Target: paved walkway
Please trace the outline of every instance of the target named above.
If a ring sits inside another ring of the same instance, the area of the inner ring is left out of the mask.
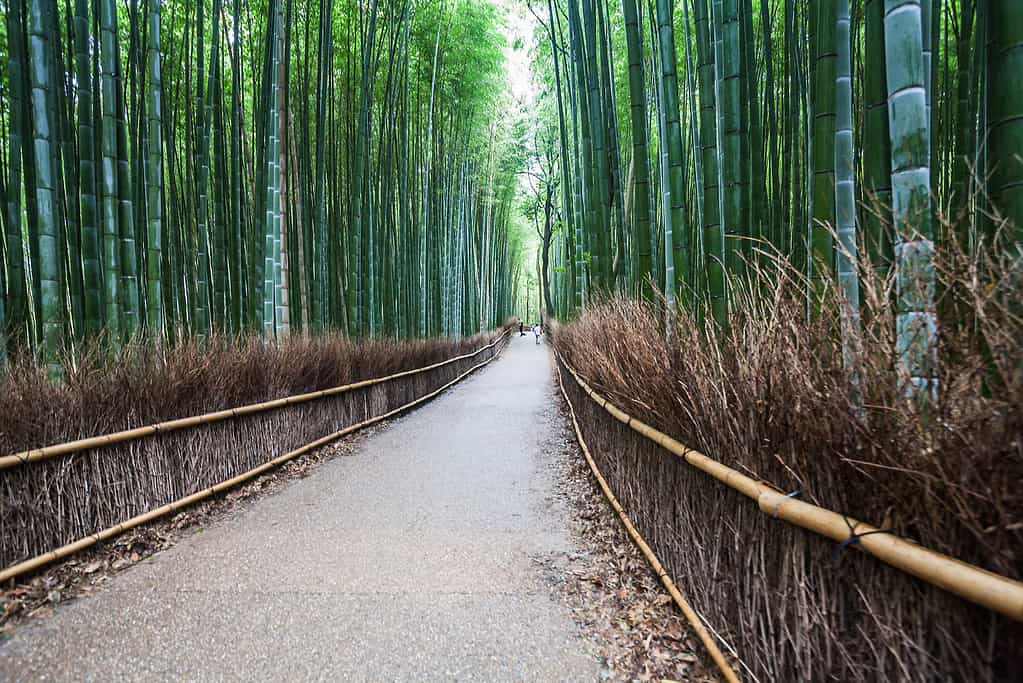
[[[24,626],[0,650],[0,680],[295,680],[412,681],[435,680],[524,681],[595,680],[601,670],[592,645],[581,639],[567,609],[551,599],[531,557],[575,550],[567,529],[566,511],[554,495],[545,447],[552,433],[550,356],[529,337],[514,337],[502,358],[431,402],[365,439],[354,456],[334,459],[288,487],[119,575],[100,593],[59,608],[53,616]]]

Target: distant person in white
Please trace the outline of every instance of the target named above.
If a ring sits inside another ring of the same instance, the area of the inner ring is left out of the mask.
[[[542,333],[542,329],[540,324],[535,324],[533,328],[533,332],[535,336],[535,342],[538,346],[540,343],[540,337]]]

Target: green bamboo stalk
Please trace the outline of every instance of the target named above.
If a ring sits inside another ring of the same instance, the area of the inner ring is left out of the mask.
[[[129,20],[132,26],[130,32],[128,66],[129,89],[128,94],[128,114],[130,154],[130,165],[135,175],[132,200],[134,224],[136,228],[136,251],[138,303],[138,324],[144,336],[148,334],[148,228],[149,224],[148,179],[148,116],[147,112],[148,94],[147,71],[148,29],[148,13],[147,0],[129,0]]]
[[[30,123],[26,115],[29,98],[26,67],[27,49],[22,2],[14,2],[9,5],[7,16],[8,72],[10,95],[10,115],[11,121],[8,140],[8,151],[9,174],[7,184],[5,234],[5,252],[7,275],[7,297],[6,318],[7,326],[3,331],[8,335],[6,340],[12,349],[21,342],[28,320],[29,310],[23,237],[22,170],[23,155],[29,154]],[[28,182],[29,178],[26,173],[23,181]]]
[[[1019,257],[1023,257],[1023,206],[1023,163],[1019,160],[1023,145],[1023,93],[1018,85],[1019,74],[1023,68],[1023,4],[1009,0],[991,0],[988,6],[989,40],[987,49],[990,86],[987,90],[988,142],[991,199],[998,212],[1008,221],[1012,241]]]
[[[285,187],[286,169],[287,129],[289,61],[288,56],[290,33],[290,11],[286,16],[283,3],[277,2],[277,83],[277,111],[275,121],[277,128],[276,147],[277,163],[274,180],[274,285],[275,337],[280,339],[290,333],[290,317],[287,262],[288,251],[287,242],[287,224]]]
[[[430,203],[430,183],[432,171],[433,147],[433,123],[441,32],[444,14],[444,2],[441,0],[438,13],[431,72],[430,94],[427,115],[425,151],[425,159],[422,171],[422,211],[419,250],[421,262],[419,268],[420,305],[419,312],[419,336],[427,336],[427,280],[428,264],[427,235],[428,215]]]
[[[663,40],[658,40],[656,47],[657,68],[662,76],[654,79],[657,85],[658,141],[660,156],[659,170],[661,195],[660,207],[663,227],[664,261],[664,291],[667,319],[669,320],[674,314],[677,297],[677,291],[674,259],[676,251],[674,247],[674,218],[671,207],[670,155],[667,142],[669,135],[668,130],[668,111],[665,105],[665,79],[663,75],[665,71],[663,48],[664,44]],[[658,7],[658,26],[660,26],[660,7]]]
[[[864,241],[870,261],[878,277],[883,279],[889,272],[894,259],[893,248],[894,240],[891,231],[891,144],[889,131],[887,90],[885,73],[884,0],[866,0],[864,38],[864,95],[865,105],[863,142],[863,180],[867,204]]]
[[[110,340],[120,339],[121,329],[120,286],[121,278],[118,211],[117,132],[116,106],[117,100],[116,73],[118,67],[116,46],[117,40],[116,3],[112,0],[98,0],[101,26],[99,57],[101,68],[101,92],[102,126],[101,132],[102,164],[100,181],[104,287],[105,328]]]
[[[765,236],[775,248],[780,248],[782,243],[780,237],[782,217],[778,209],[782,202],[782,191],[779,167],[783,162],[779,156],[778,141],[778,88],[775,81],[775,69],[776,61],[774,49],[774,38],[772,24],[772,10],[769,2],[760,2],[762,41],[764,47],[765,79],[764,83],[768,125],[767,136],[769,142],[766,146],[767,162],[770,169],[769,196],[770,200],[761,216],[761,220],[766,222]],[[753,138],[758,139],[754,133]]]
[[[369,267],[373,264],[372,247],[372,229],[368,218],[366,190],[369,184],[367,177],[370,164],[371,147],[369,142],[370,132],[370,112],[372,56],[376,35],[376,25],[379,1],[373,0],[369,16],[368,27],[361,37],[361,58],[358,127],[355,140],[354,181],[351,188],[353,213],[354,235],[355,320],[357,333],[366,337],[372,333],[372,318],[373,310],[371,296],[372,274]]]
[[[629,69],[629,86],[634,172],[634,208],[636,227],[635,241],[637,258],[636,275],[640,291],[647,299],[652,299],[654,293],[651,286],[650,224],[648,146],[645,77],[643,67],[643,49],[636,0],[622,0]]]
[[[932,81],[932,68],[934,44],[935,37],[932,33],[933,27],[933,20],[932,11],[933,5],[932,0],[920,0],[921,24],[922,58],[926,107],[926,117],[928,128],[928,156],[930,164],[932,143],[933,143],[931,127],[933,89],[934,85]],[[936,180],[938,169],[932,166],[935,176],[932,180]]]
[[[199,131],[197,169],[197,249],[198,263],[197,294],[195,307],[196,319],[196,332],[200,338],[209,333],[214,319],[218,317],[218,311],[211,312],[210,282],[211,262],[210,256],[211,230],[209,223],[209,186],[213,113],[213,99],[219,72],[219,31],[222,0],[214,0],[213,12],[211,53],[205,89],[200,88],[197,95],[197,106],[202,107],[202,114],[199,118]],[[198,35],[202,35],[205,29],[201,24],[201,2],[200,4]],[[202,62],[202,46],[200,41],[199,50],[200,69]],[[213,230],[222,229],[222,226],[213,226]]]
[[[268,141],[266,151],[266,191],[263,265],[263,309],[262,318],[263,336],[265,340],[275,340],[278,327],[276,320],[276,276],[279,253],[279,244],[276,200],[278,176],[278,101],[278,34],[279,30],[277,6],[281,0],[272,0],[268,13],[267,45],[270,56],[267,67],[269,71],[268,88],[264,95],[268,104],[266,108],[266,132]]]
[[[212,192],[213,197],[212,230],[213,295],[212,304],[212,326],[227,333],[231,328],[231,315],[229,275],[231,255],[231,227],[228,220],[227,189],[228,174],[227,169],[228,148],[226,136],[224,73],[225,69],[224,58],[221,54],[219,30],[215,30],[216,40],[213,52],[217,60],[216,74],[210,94],[210,101],[212,105],[211,146],[210,157],[214,172]],[[215,7],[215,22],[218,27],[222,20],[222,0],[218,0],[221,7]]]
[[[613,42],[609,39],[610,29],[606,0],[599,0],[595,2],[600,68],[600,85],[608,171],[609,176],[608,197],[610,204],[608,211],[608,266],[608,286],[615,289],[628,285],[630,267],[624,262],[628,255],[628,238],[626,231],[624,207],[625,201],[625,183],[622,178],[616,99],[615,73],[611,65],[613,61]]]
[[[938,385],[936,361],[937,320],[934,307],[935,281],[933,262],[934,249],[931,221],[928,128],[922,42],[921,8],[919,0],[886,0],[884,21],[886,69],[892,161],[893,219],[896,237],[895,255],[898,291],[897,296],[897,343],[899,370],[908,397],[919,399],[936,396]]]
[[[693,59],[693,32],[688,0],[683,2],[683,9],[686,62],[686,99],[688,103],[688,126],[691,143],[694,173],[695,215],[691,222],[693,227],[690,240],[692,255],[689,259],[691,271],[690,278],[690,285],[698,300],[705,287],[706,279],[706,269],[703,258],[704,253],[702,229],[704,222],[704,176],[699,125],[699,117],[697,111],[697,92],[695,84],[695,74],[696,70]],[[704,316],[703,306],[696,307],[698,317]]]
[[[127,120],[119,44],[115,40],[115,82],[116,94],[115,99],[116,125],[117,183],[118,199],[117,204],[119,231],[121,278],[120,292],[121,296],[121,331],[125,339],[130,339],[140,327],[140,310],[138,256],[133,204],[134,200],[127,136]],[[116,9],[114,16],[116,22]]]
[[[974,32],[974,22],[975,10],[974,0],[960,0],[960,7],[958,19],[959,30],[956,43],[956,111],[954,119],[954,129],[955,145],[953,159],[950,216],[964,228],[958,231],[963,244],[968,244],[968,232],[965,228],[969,223],[967,214],[970,203],[970,140],[975,129],[975,112],[970,94],[973,78],[971,45]]]
[[[987,171],[989,167],[988,145],[986,143],[988,123],[990,119],[988,112],[989,62],[988,50],[981,48],[989,42],[988,11],[988,2],[978,2],[976,9],[976,32],[974,56],[971,66],[974,75],[971,81],[971,99],[977,108],[975,123],[971,123],[970,147],[968,158],[974,163],[976,171],[972,175],[969,194],[972,204],[971,220],[965,221],[969,226],[970,237],[968,244],[974,248],[991,228],[989,217],[991,209],[987,201],[989,196]]]
[[[568,95],[572,135],[573,165],[575,170],[573,188],[573,207],[575,211],[575,221],[573,267],[575,278],[576,307],[581,309],[587,300],[587,265],[585,253],[586,215],[587,205],[583,182],[586,172],[580,140],[580,121],[582,117],[578,100],[578,72],[574,73],[568,62],[568,52],[576,49],[572,40],[572,27],[570,23],[569,30],[569,48],[564,57],[564,70],[566,78],[566,88]],[[554,12],[554,20],[560,34],[560,13]],[[501,258],[507,258],[507,251],[504,251]]]
[[[82,234],[80,222],[79,183],[79,161],[75,144],[76,114],[67,84],[74,67],[72,17],[69,0],[65,0],[64,22],[62,28],[57,3],[50,4],[48,12],[48,32],[53,37],[49,53],[52,71],[55,75],[54,94],[50,108],[52,127],[56,148],[54,173],[58,212],[62,281],[68,300],[66,325],[69,341],[84,336],[84,277],[82,255]],[[62,50],[62,34],[67,36],[66,50]]]
[[[234,267],[232,274],[232,324],[235,330],[243,329],[245,322],[246,301],[250,290],[244,285],[245,281],[243,273],[246,269],[247,257],[246,241],[243,228],[246,223],[243,216],[242,188],[244,181],[242,177],[242,91],[241,41],[240,37],[241,23],[241,0],[233,0],[232,27],[233,38],[231,43],[232,77],[231,106],[231,214],[234,249],[233,253]]]
[[[330,48],[332,41],[333,23],[332,0],[320,0],[320,27],[318,41],[316,103],[316,156],[315,189],[316,227],[314,252],[315,272],[315,286],[313,290],[313,307],[315,323],[318,329],[326,329],[328,322],[328,308],[327,235],[326,155],[327,80],[330,72]]]
[[[82,242],[82,255],[84,271],[84,298],[85,332],[91,335],[99,334],[103,324],[102,299],[102,270],[100,260],[100,234],[98,222],[95,135],[93,117],[93,87],[91,67],[88,54],[90,38],[88,0],[75,0],[75,56],[78,103],[78,140],[80,199]]]
[[[561,158],[562,202],[564,207],[567,233],[566,247],[570,254],[575,254],[574,237],[575,239],[576,218],[574,210],[573,181],[576,170],[568,153],[568,133],[566,121],[564,97],[561,74],[557,25],[558,21],[553,0],[548,0],[548,29],[552,52],[552,60],[554,69],[556,98],[558,111],[560,154]],[[576,292],[575,264],[573,258],[567,258],[565,262],[566,275],[565,282],[567,302],[575,302]],[[567,315],[567,304],[562,315]],[[623,0],[623,2],[635,2],[635,0]],[[647,228],[649,231],[649,218],[647,218]],[[631,78],[631,61],[630,63],[630,80]]]
[[[722,3],[722,0],[713,0],[719,47],[716,61],[717,67],[719,123],[719,143],[718,147],[723,230],[725,237],[725,263],[727,272],[733,277],[742,276],[746,270],[743,255],[748,228],[743,222],[743,206],[745,190],[743,183],[743,124],[742,120],[740,26],[737,2]]]
[[[6,366],[8,360],[7,343],[8,331],[7,326],[6,305],[8,294],[6,268],[2,267],[6,259],[6,248],[3,244],[4,248],[0,252],[2,252],[2,257],[0,257],[0,367]],[[6,216],[1,222],[6,224]]]
[[[715,50],[710,28],[710,18],[706,0],[694,0],[694,25],[696,34],[700,112],[699,125],[701,156],[703,171],[703,217],[701,225],[703,233],[703,261],[711,312],[716,323],[722,328],[727,325],[727,307],[725,269],[725,238],[721,222],[721,196],[719,182],[720,177],[717,116],[718,110],[716,94],[716,67]]]
[[[756,242],[766,237],[766,227],[764,223],[770,191],[764,157],[763,127],[760,106],[758,75],[754,64],[755,42],[753,27],[753,11],[752,0],[740,0],[739,6],[740,22],[740,88],[742,107],[742,147],[743,151],[742,182],[743,188],[742,221],[747,227],[748,239],[743,241],[743,254],[747,261],[754,262]]]
[[[593,238],[599,228],[597,179],[594,173],[594,151],[592,143],[592,121],[590,113],[590,99],[586,94],[587,81],[581,21],[576,0],[569,0],[568,5],[569,36],[574,65],[573,91],[579,134],[579,149],[581,158],[578,165],[583,169],[580,179],[580,205],[584,207],[584,219],[581,223],[582,233],[577,240],[582,256],[579,270],[583,277],[580,289],[583,301],[587,301],[587,293],[600,286],[601,267],[599,254],[594,252],[594,246],[599,250],[599,244],[595,244]]]
[[[785,213],[784,233],[781,239],[783,253],[787,254],[794,272],[805,273],[807,253],[806,234],[807,183],[805,179],[809,145],[809,113],[806,89],[808,79],[803,76],[807,60],[800,48],[804,43],[803,34],[800,30],[802,20],[795,0],[785,0],[785,65],[788,77],[786,81],[787,99],[786,133],[784,137],[782,154],[784,161],[783,197]]]
[[[849,0],[836,0],[836,50],[835,77],[836,111],[834,151],[836,228],[839,244],[836,256],[838,280],[843,297],[841,328],[844,365],[850,374],[850,392],[854,406],[862,411],[862,392],[859,368],[860,360],[860,306],[857,251],[855,168],[855,155],[853,129],[851,34]]]
[[[147,301],[148,329],[150,336],[159,339],[164,334],[164,301],[162,289],[163,239],[163,178],[162,111],[161,102],[163,91],[160,56],[161,4],[158,0],[148,0],[149,5],[148,50],[149,86],[148,97],[149,153],[146,179],[147,183],[148,219],[147,252]]]
[[[681,129],[677,67],[672,6],[668,0],[657,0],[658,52],[660,63],[661,96],[660,107],[663,119],[663,136],[659,142],[666,150],[668,162],[668,179],[672,233],[671,243],[675,285],[683,304],[687,304],[687,278],[691,273],[687,225],[684,208],[686,199],[683,175],[683,143]]]
[[[601,94],[601,85],[597,59],[598,55],[596,21],[596,13],[593,3],[597,0],[581,0],[583,21],[582,28],[583,33],[581,42],[584,56],[583,66],[586,80],[588,113],[592,148],[591,161],[593,168],[592,175],[595,181],[594,204],[596,222],[590,226],[593,238],[591,256],[591,272],[597,277],[598,287],[605,288],[611,286],[611,262],[610,233],[611,192],[609,172],[606,115]]]
[[[811,258],[808,265],[811,277],[810,310],[816,309],[833,276],[834,270],[834,243],[832,233],[835,227],[835,177],[836,55],[836,8],[834,0],[815,0],[817,25],[814,33],[815,65],[813,87],[813,139],[811,163],[811,198],[813,210],[810,230]]]
[[[51,38],[45,19],[46,9],[42,0],[28,0],[29,57],[32,65],[30,71],[31,95],[33,106],[32,129],[36,169],[34,192],[38,210],[35,228],[39,257],[33,264],[38,268],[40,284],[40,301],[43,361],[51,378],[58,379],[64,374],[60,356],[62,350],[65,327],[65,295],[61,283],[61,266],[56,207],[55,179],[52,174],[54,166],[51,123],[47,114],[48,100],[56,95],[54,79],[47,53]]]

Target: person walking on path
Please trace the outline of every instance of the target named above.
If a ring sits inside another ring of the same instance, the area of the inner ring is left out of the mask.
[[[520,321],[519,326],[520,337],[521,336],[525,336],[524,327],[524,325],[522,321]]]
[[[540,343],[540,337],[542,333],[542,329],[539,323],[536,323],[533,328],[533,332],[535,336],[535,342],[538,346]]]

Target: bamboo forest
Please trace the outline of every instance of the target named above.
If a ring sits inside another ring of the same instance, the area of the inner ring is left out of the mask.
[[[509,307],[508,215],[515,171],[508,127],[500,120],[502,55],[494,8],[484,3],[375,2],[368,8],[345,2],[191,3],[88,1],[65,6],[45,1],[5,3],[3,103],[5,227],[4,314],[9,345],[38,347],[51,359],[69,342],[102,334],[115,344],[141,334],[154,339],[254,331],[274,339],[293,331],[341,329],[351,335],[463,334],[494,326]]]
[[[173,545],[172,563],[131,571],[148,586],[187,581],[207,540],[226,558],[252,537],[250,578],[274,595],[327,590],[306,618],[287,615],[298,643],[279,659],[259,665],[270,607],[214,606],[238,624],[167,660],[104,616],[137,607],[130,583],[110,582],[80,610],[123,651],[133,678],[220,676],[218,648],[230,649],[238,678],[389,680],[1023,680],[1023,0],[0,0],[0,679],[121,677],[105,655],[84,640],[54,654],[21,623],[45,618],[61,635],[77,628],[73,611],[51,608]],[[177,627],[205,610],[203,599],[170,609],[166,642],[185,642]],[[343,622],[331,610],[369,595],[402,595]],[[179,532],[202,523],[220,529],[197,543]],[[351,443],[327,445],[379,422]]]

